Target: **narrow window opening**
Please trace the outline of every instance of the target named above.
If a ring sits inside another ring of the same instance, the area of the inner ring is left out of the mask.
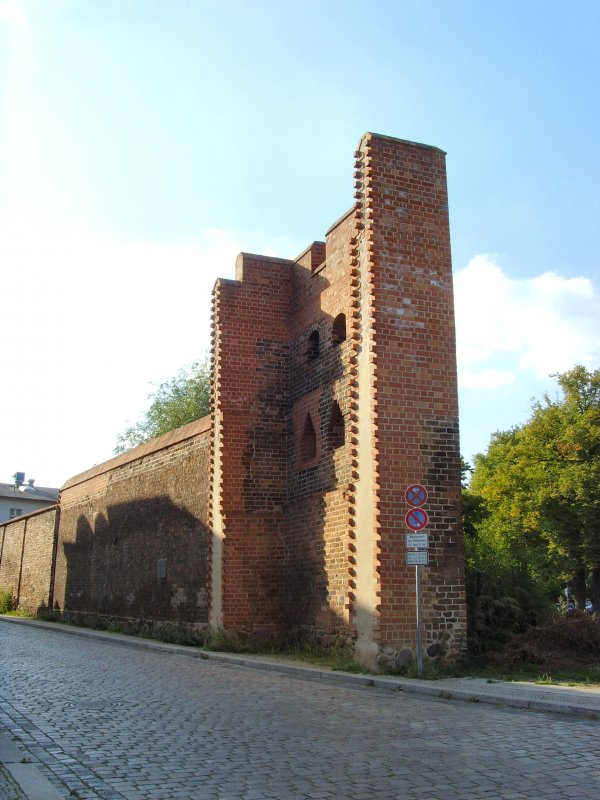
[[[334,400],[329,425],[329,437],[332,449],[336,449],[343,446],[345,443],[345,425],[343,416],[339,404]]]
[[[333,346],[337,346],[343,342],[346,338],[346,318],[345,314],[341,313],[333,320],[332,333]]]
[[[309,335],[308,339],[306,355],[306,360],[309,361],[315,360],[319,357],[320,348],[319,333],[317,329]]]
[[[301,460],[304,462],[310,461],[316,457],[317,446],[316,439],[316,434],[312,419],[310,414],[307,414],[303,429],[300,447]]]

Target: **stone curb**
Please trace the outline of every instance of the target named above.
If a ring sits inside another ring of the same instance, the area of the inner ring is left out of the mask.
[[[483,703],[532,711],[558,713],[590,719],[600,719],[600,694],[580,693],[580,703],[574,704],[561,699],[535,698],[536,688],[528,690],[535,696],[527,698],[515,688],[512,694],[505,691],[513,685],[509,682],[493,682],[500,689],[462,688],[455,685],[458,681],[463,681],[467,687],[471,679],[452,679],[452,685],[443,679],[432,681],[364,674],[357,674],[271,660],[267,657],[209,651],[182,645],[164,643],[132,636],[25,618],[0,615],[0,621],[27,625],[69,635],[74,635],[116,644],[208,660],[290,675],[305,679],[330,682],[337,685],[371,687],[438,699],[475,703]],[[547,694],[553,692],[549,686],[538,689],[537,694]],[[554,687],[554,691],[561,691],[561,687]]]

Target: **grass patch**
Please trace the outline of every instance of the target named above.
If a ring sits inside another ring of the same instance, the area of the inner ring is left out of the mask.
[[[204,649],[209,651],[261,655],[289,661],[295,660],[333,670],[360,673],[365,671],[355,663],[352,648],[336,646],[329,648],[314,643],[305,642],[285,637],[276,637],[264,638],[247,635],[229,633],[221,629],[213,629],[208,632]]]
[[[35,615],[30,612],[27,608],[17,608],[17,609],[5,612],[5,615],[8,616],[26,618],[34,618]]]
[[[595,688],[600,689],[600,666],[582,669],[564,670],[559,670],[550,674],[546,674],[536,677],[534,682],[543,685],[559,684],[569,686],[585,688]]]
[[[491,683],[504,681],[509,682],[523,681],[535,683],[539,685],[554,685],[577,686],[584,688],[600,688],[600,667],[592,667],[576,668],[569,670],[554,670],[542,672],[534,665],[523,664],[517,667],[505,667],[501,668],[475,662],[458,665],[452,668],[447,668],[440,672],[439,678],[449,677],[466,678],[485,678]]]
[[[336,671],[343,671],[353,673],[370,673],[355,662],[353,651],[350,647],[339,647],[325,648],[316,644],[296,642],[288,645],[281,650],[279,654],[283,659],[301,661],[315,666],[319,666]]]
[[[278,637],[264,638],[248,634],[228,632],[222,628],[211,628],[206,631],[205,637],[201,646],[206,650],[218,652],[245,654],[258,654],[269,655],[281,652],[283,641]]]

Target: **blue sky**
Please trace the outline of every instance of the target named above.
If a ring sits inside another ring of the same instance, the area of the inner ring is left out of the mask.
[[[363,131],[370,130],[435,145],[446,150],[456,291],[462,446],[466,458],[486,448],[490,434],[526,420],[533,399],[556,389],[548,375],[580,363],[594,369],[600,365],[599,43],[600,5],[596,0],[496,0],[342,1],[206,0],[0,0],[0,249],[1,299],[0,482],[22,469],[41,485],[59,485],[72,475],[111,456],[118,432],[141,416],[152,385],[207,352],[211,287],[217,276],[231,277],[236,252],[244,250],[294,257],[352,204],[352,154]]]

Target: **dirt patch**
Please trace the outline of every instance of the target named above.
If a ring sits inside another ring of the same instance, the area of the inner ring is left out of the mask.
[[[567,670],[600,665],[600,620],[585,614],[576,614],[558,622],[536,627],[531,627],[523,633],[513,635],[500,652],[489,653],[485,660],[491,665],[499,667],[517,667],[521,665],[533,665],[542,671],[551,670]]]

